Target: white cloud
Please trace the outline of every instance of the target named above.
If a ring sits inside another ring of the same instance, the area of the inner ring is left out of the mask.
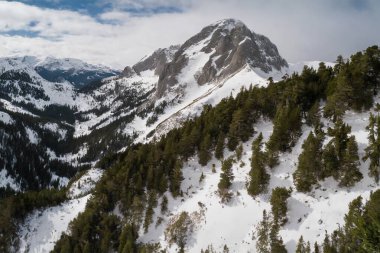
[[[105,64],[120,68],[134,63],[157,48],[182,43],[197,32],[203,27],[220,19],[232,17],[240,19],[256,32],[266,35],[277,45],[281,54],[290,62],[305,60],[334,60],[338,54],[348,55],[374,44],[380,44],[380,35],[375,28],[380,22],[380,2],[373,0],[338,0],[334,1],[324,0],[313,1],[295,0],[291,1],[279,0],[210,0],[206,1],[196,0],[171,1],[155,0],[118,0],[113,2],[113,9],[94,17],[71,11],[45,9],[15,2],[0,2],[0,34],[0,56],[31,54],[31,55],[81,58],[89,62]],[[176,7],[184,12],[160,14],[147,16],[135,16],[116,7],[129,4],[135,8]],[[3,34],[13,30],[23,30],[39,33],[38,37],[9,36]]]
[[[115,8],[125,8],[146,9],[152,9],[161,7],[165,7],[170,8],[172,7],[180,9],[188,8],[188,7],[192,6],[193,2],[196,2],[193,0],[102,0],[100,1],[104,3],[108,3]]]

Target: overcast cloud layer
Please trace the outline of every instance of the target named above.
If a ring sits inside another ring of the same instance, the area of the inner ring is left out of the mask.
[[[135,63],[145,55],[160,47],[181,43],[199,31],[203,27],[218,20],[226,18],[238,18],[255,32],[265,35],[277,46],[282,56],[290,62],[309,60],[334,61],[339,54],[346,56],[375,44],[380,45],[380,33],[377,28],[380,23],[380,1],[374,0],[246,0],[128,0],[99,0],[88,9],[79,6],[77,10],[65,7],[65,0],[54,0],[55,5],[43,5],[44,0],[39,0],[37,5],[34,0],[25,0],[24,3],[13,1],[0,1],[0,56],[29,55],[79,58],[92,63],[99,63],[119,68]]]

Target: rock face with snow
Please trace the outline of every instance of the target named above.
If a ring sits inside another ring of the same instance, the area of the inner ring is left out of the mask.
[[[280,56],[275,45],[271,43],[269,39],[262,35],[257,34],[248,29],[241,21],[230,19],[226,19],[206,27],[200,32],[185,42],[176,53],[172,61],[165,65],[159,80],[156,94],[158,98],[162,97],[168,90],[181,82],[180,75],[187,71],[186,67],[196,62],[198,68],[195,73],[191,73],[198,85],[202,85],[214,81],[219,81],[228,77],[240,70],[246,65],[252,68],[256,68],[266,73],[276,70],[280,70],[288,66],[287,62]]]
[[[154,70],[155,75],[160,75],[164,69],[166,63],[171,62],[175,54],[177,50],[178,52],[179,46],[177,45],[173,46],[171,46],[168,48],[160,49],[156,50],[153,54],[148,57],[143,58],[140,62],[136,63],[133,67],[133,69],[136,73],[140,73],[147,70]]]

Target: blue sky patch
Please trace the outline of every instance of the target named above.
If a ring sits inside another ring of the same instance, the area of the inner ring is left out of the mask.
[[[96,1],[88,0],[19,0],[26,4],[37,6],[42,8],[46,8],[62,10],[68,10],[75,11],[89,15],[95,17],[100,14],[109,11],[114,7],[110,1],[104,1],[100,0]],[[176,13],[184,11],[180,7],[173,5],[174,6],[166,5],[154,5],[150,6],[146,5],[142,7],[136,7],[136,5],[126,3],[126,4],[117,4],[117,10],[124,11],[136,16],[152,15],[156,14],[169,13]]]

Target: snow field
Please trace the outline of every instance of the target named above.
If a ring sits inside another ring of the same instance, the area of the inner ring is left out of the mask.
[[[220,176],[221,162],[215,159],[211,160],[207,166],[203,167],[198,164],[196,157],[187,162],[183,169],[184,180],[181,187],[185,196],[174,199],[167,193],[169,201],[169,215],[160,214],[159,206],[155,211],[154,221],[147,234],[141,234],[138,240],[145,243],[153,243],[158,242],[170,252],[176,252],[176,245],[169,245],[164,235],[167,223],[171,218],[186,210],[189,213],[198,212],[202,213],[202,220],[196,224],[194,232],[189,235],[187,245],[186,252],[199,252],[212,244],[217,251],[222,251],[224,245],[228,246],[231,252],[256,252],[255,245],[255,228],[261,220],[263,209],[270,211],[271,207],[269,202],[271,190],[277,187],[292,187],[293,191],[288,201],[288,222],[281,228],[280,233],[288,252],[294,252],[298,239],[302,235],[306,241],[322,243],[324,238],[325,232],[330,233],[344,224],[344,216],[348,211],[348,204],[358,196],[362,196],[364,201],[368,200],[370,192],[380,188],[368,174],[368,162],[361,162],[360,169],[363,174],[363,179],[351,188],[341,188],[333,178],[328,178],[320,183],[320,187],[307,194],[296,192],[292,174],[297,167],[298,157],[302,151],[302,144],[312,129],[304,125],[302,135],[291,152],[280,154],[280,164],[269,172],[271,177],[267,193],[254,198],[248,195],[246,185],[250,168],[251,144],[254,138],[245,143],[242,160],[245,165],[240,167],[240,162],[234,164],[233,171],[235,177],[231,189],[233,196],[232,200],[226,204],[221,203],[220,198],[217,194],[217,186]],[[369,112],[360,113],[348,112],[343,120],[352,127],[352,133],[356,138],[359,148],[359,157],[363,158],[364,150],[368,143],[366,127],[368,123]],[[272,123],[263,121],[255,126],[257,134],[262,132],[264,136],[264,141],[267,141],[272,131]],[[159,216],[165,220],[159,227],[154,226]],[[211,173],[212,164],[216,164],[216,173]],[[205,178],[202,183],[198,182],[203,171]],[[229,157],[232,153],[225,150],[225,157]]]
[[[92,196],[91,191],[102,175],[102,171],[98,169],[91,169],[85,173],[85,174],[72,184],[68,192],[69,199],[60,205],[34,211],[28,215],[24,223],[20,227],[19,233],[20,243],[20,252],[37,253],[46,253],[52,251],[55,244],[61,236],[63,232],[68,232],[68,227],[70,222],[77,217],[79,213],[84,211],[87,202]]]

